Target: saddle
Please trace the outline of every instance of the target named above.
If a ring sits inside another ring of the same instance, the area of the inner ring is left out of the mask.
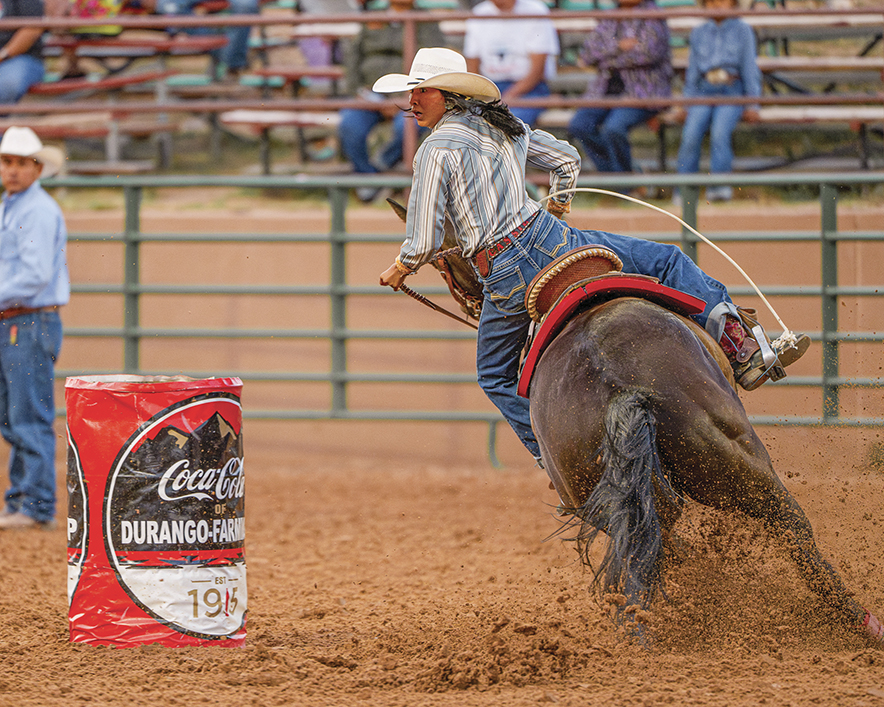
[[[620,297],[641,297],[684,316],[702,313],[706,304],[703,300],[661,284],[657,278],[636,274],[621,273],[622,263],[614,252],[600,246],[588,246],[566,254],[549,265],[533,279],[526,292],[526,306],[533,321],[522,364],[517,392],[522,397],[529,398],[531,379],[540,356],[573,315],[608,300]]]

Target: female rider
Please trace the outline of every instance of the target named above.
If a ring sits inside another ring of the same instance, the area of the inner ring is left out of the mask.
[[[524,301],[526,287],[540,270],[567,251],[589,245],[602,245],[614,251],[623,261],[623,271],[656,277],[663,284],[705,300],[707,309],[693,318],[719,341],[734,365],[738,383],[752,390],[770,377],[757,343],[746,334],[724,286],[707,275],[675,246],[602,232],[577,230],[558,218],[570,210],[571,192],[548,199],[546,211],[526,194],[525,165],[549,171],[552,194],[572,187],[579,172],[579,153],[570,145],[541,130],[531,130],[499,102],[500,93],[494,83],[481,75],[467,72],[465,58],[450,49],[426,48],[417,51],[409,74],[389,74],[377,80],[372,89],[380,93],[410,91],[410,110],[419,125],[433,130],[415,154],[413,184],[409,202],[405,239],[396,262],[380,275],[380,284],[398,290],[405,278],[431,259],[441,246],[446,215],[451,219],[463,256],[484,264],[477,271],[483,283],[484,297],[477,340],[477,372],[480,385],[539,463],[540,451],[530,424],[529,401],[517,395],[518,358],[527,338],[530,319]],[[809,340],[802,336],[797,347],[780,353],[780,365],[788,365],[805,353]]]

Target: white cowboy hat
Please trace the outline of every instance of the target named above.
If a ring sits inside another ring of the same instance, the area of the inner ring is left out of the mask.
[[[436,88],[487,102],[501,99],[500,90],[491,80],[483,76],[466,71],[466,61],[463,56],[452,50],[444,48],[420,48],[415,56],[409,74],[388,74],[380,78],[374,83],[372,90],[379,93],[391,93],[409,91],[419,87]]]
[[[59,172],[64,162],[64,154],[60,149],[50,146],[44,146],[33,130],[27,127],[14,127],[8,127],[0,141],[0,154],[13,155],[32,158],[44,165],[40,176],[44,178],[51,177]]]

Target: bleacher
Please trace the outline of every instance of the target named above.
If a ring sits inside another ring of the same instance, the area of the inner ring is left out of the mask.
[[[312,128],[334,135],[337,111],[344,106],[370,107],[365,101],[339,96],[340,65],[311,66],[298,51],[298,43],[306,37],[322,36],[344,43],[361,21],[384,19],[383,10],[360,11],[346,0],[348,11],[332,14],[306,13],[288,1],[264,2],[261,15],[255,17],[214,15],[175,18],[176,29],[205,25],[218,28],[229,22],[253,25],[253,69],[234,82],[219,82],[209,52],[223,37],[169,36],[170,17],[119,18],[124,31],[116,37],[83,39],[65,33],[79,24],[71,19],[47,21],[55,34],[46,44],[47,78],[17,105],[0,108],[7,116],[0,126],[26,121],[48,140],[103,140],[106,172],[169,168],[174,163],[173,138],[183,126],[208,125],[213,154],[219,154],[221,137],[235,126],[249,128],[258,142],[262,170],[270,172],[271,131],[283,126],[294,129],[293,152],[302,164],[312,159],[302,129]],[[882,12],[806,12],[761,10],[742,15],[757,30],[766,89],[761,112],[762,125],[805,131],[836,125],[848,126],[857,135],[859,167],[875,166],[880,158],[880,138],[884,121],[884,101],[881,97],[884,60],[881,51]],[[565,56],[540,126],[562,133],[577,106],[588,104],[580,95],[590,74],[570,64]],[[604,0],[559,0],[551,14],[561,34],[573,47],[607,9]],[[672,31],[675,69],[683,70],[687,54],[683,37],[704,17],[686,0],[658,0]],[[418,0],[428,11],[409,14],[407,21],[438,20],[455,47],[468,15],[460,0]],[[92,69],[86,78],[61,80],[52,74],[61,47],[72,45]],[[666,133],[675,129],[664,113],[649,126],[658,141],[656,168],[667,170]],[[126,142],[146,140],[156,143],[154,160],[126,160]],[[680,85],[677,79],[672,104],[680,101]],[[97,171],[95,159],[82,170]]]

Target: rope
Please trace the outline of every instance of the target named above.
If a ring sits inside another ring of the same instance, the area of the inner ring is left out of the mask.
[[[785,324],[759,288],[739,264],[722,249],[682,219],[674,214],[653,204],[631,196],[603,189],[588,187],[573,187],[552,193],[539,200],[542,202],[554,196],[567,193],[586,192],[595,193],[617,197],[652,209],[675,220],[715,250],[734,266],[754,290],[782,328],[784,333],[772,343],[775,349],[780,351],[789,346],[794,346],[797,342],[797,337]]]

